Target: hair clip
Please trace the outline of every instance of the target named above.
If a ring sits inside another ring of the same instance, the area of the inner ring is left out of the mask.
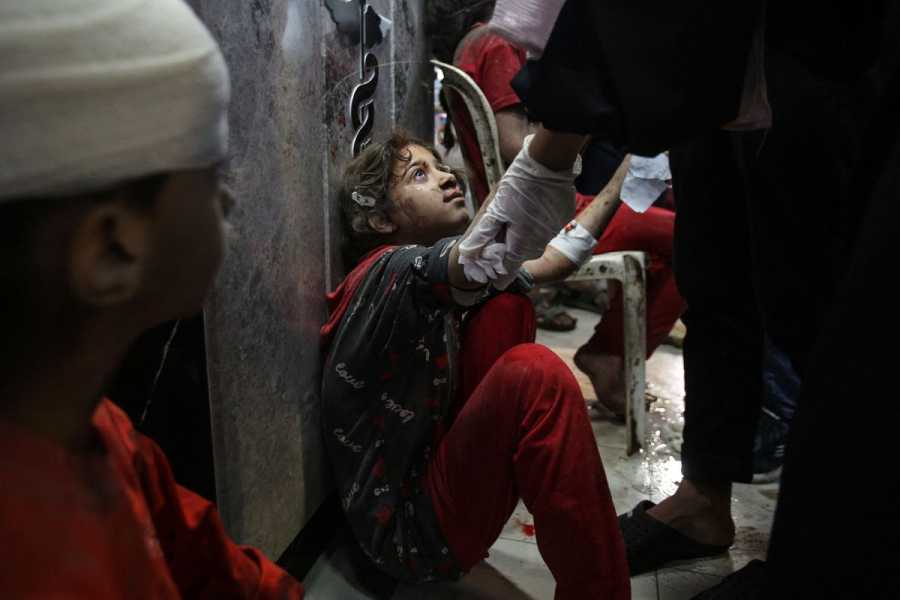
[[[376,201],[374,197],[362,194],[357,191],[353,191],[351,195],[352,200],[360,206],[365,207],[375,207]]]

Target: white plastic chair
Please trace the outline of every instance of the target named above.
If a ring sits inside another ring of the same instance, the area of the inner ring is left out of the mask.
[[[609,252],[595,256],[565,281],[573,282],[609,279],[620,280],[622,287],[624,334],[624,368],[626,415],[626,455],[632,455],[641,447],[646,434],[645,378],[646,330],[645,253],[638,251]],[[464,72],[457,67],[432,59],[431,63],[443,73],[442,85],[456,93],[464,103],[474,126],[477,139],[481,152],[488,186],[492,187],[501,179],[504,170],[499,150],[499,138],[494,115],[486,98],[475,82]]]

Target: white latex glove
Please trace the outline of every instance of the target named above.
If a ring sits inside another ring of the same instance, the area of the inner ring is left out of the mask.
[[[473,258],[463,255],[460,248],[459,262],[464,268],[464,273],[469,280],[484,284],[509,274],[503,263],[506,251],[506,244],[497,242],[488,242],[483,248],[481,255]]]
[[[493,30],[513,43],[517,46],[526,50],[530,57],[539,58],[542,54],[547,43],[565,0],[497,0],[490,25]]]
[[[483,283],[491,280],[495,288],[503,290],[514,279],[523,262],[542,256],[547,244],[573,216],[575,205],[574,179],[578,171],[578,164],[570,171],[552,171],[531,158],[528,151],[532,136],[527,136],[521,150],[500,181],[493,199],[480,220],[459,242],[459,259],[468,280]],[[505,227],[505,240],[497,239]]]

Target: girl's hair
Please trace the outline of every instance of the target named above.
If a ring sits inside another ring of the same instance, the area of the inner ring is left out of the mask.
[[[440,60],[447,63],[452,63],[456,47],[472,26],[476,23],[489,20],[493,12],[496,0],[430,0],[427,4],[425,21],[426,29],[426,35],[431,39],[434,55]]]
[[[392,206],[389,194],[396,181],[397,164],[411,161],[410,145],[420,146],[430,151],[439,162],[443,162],[443,158],[433,146],[415,138],[400,130],[395,130],[385,142],[369,144],[346,165],[339,187],[337,199],[343,227],[347,238],[344,247],[345,259],[354,264],[369,251],[386,242],[385,235],[370,227],[368,218],[374,212],[386,213]],[[452,170],[460,186],[465,190],[463,173]]]

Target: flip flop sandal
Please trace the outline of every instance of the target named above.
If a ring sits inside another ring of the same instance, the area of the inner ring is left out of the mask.
[[[545,330],[566,332],[574,330],[577,325],[577,319],[568,313],[560,306],[550,306],[548,307],[536,307],[536,323],[537,327]]]
[[[725,546],[703,544],[693,540],[671,527],[646,514],[647,510],[655,505],[652,501],[643,500],[633,510],[618,517],[619,526],[624,540],[631,577],[655,570],[673,561],[686,560],[715,556],[726,552],[730,546]]]
[[[605,313],[604,308],[596,303],[593,299],[584,293],[565,289],[560,292],[560,301],[566,306],[592,312],[601,315]]]

